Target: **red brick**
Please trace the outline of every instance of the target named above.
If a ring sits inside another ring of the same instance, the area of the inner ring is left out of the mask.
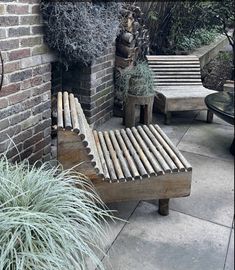
[[[29,70],[25,70],[11,74],[10,77],[10,81],[13,82],[17,82],[25,80],[31,77],[32,77],[32,71],[31,69]]]
[[[35,86],[39,85],[43,83],[43,77],[42,76],[38,76],[31,79],[31,86]]]
[[[33,37],[29,38],[25,38],[21,39],[21,42],[20,43],[22,47],[33,47],[33,46],[42,44],[42,37]]]
[[[0,25],[5,27],[10,26],[18,25],[19,23],[19,17],[17,16],[0,16]]]
[[[30,55],[30,49],[21,49],[19,50],[11,51],[9,54],[9,59],[10,61],[15,60],[21,59],[25,57],[29,57]]]
[[[5,74],[8,73],[14,72],[20,69],[19,62],[20,61],[15,61],[17,62],[13,62],[5,63],[4,68],[4,72]]]
[[[30,97],[30,91],[28,90],[29,91],[25,91],[14,94],[12,96],[8,96],[9,105],[17,104],[18,103]]]
[[[23,25],[35,25],[40,24],[40,16],[36,15],[32,15],[30,16],[22,16],[20,19],[20,24]]]
[[[29,6],[27,5],[7,5],[7,12],[11,14],[27,14],[29,11]]]
[[[0,40],[0,50],[10,50],[19,48],[19,40],[17,39],[13,39],[11,40]]]
[[[13,28],[9,28],[8,33],[9,37],[16,37],[30,35],[30,27],[15,27]]]
[[[0,109],[6,108],[8,106],[8,102],[6,98],[1,98],[1,92],[0,94]]]
[[[32,8],[32,14],[39,14],[40,12],[40,5],[33,5]]]
[[[26,149],[31,146],[33,146],[41,140],[42,140],[44,136],[43,137],[43,132],[41,132],[37,134],[26,140],[25,141],[23,145],[23,148]]]
[[[17,84],[10,84],[2,87],[2,89],[0,93],[0,98],[1,96],[5,96],[18,92],[20,89],[20,85],[19,83]]]

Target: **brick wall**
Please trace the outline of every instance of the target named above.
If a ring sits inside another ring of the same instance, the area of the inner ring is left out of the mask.
[[[51,110],[51,63],[54,57],[43,42],[43,36],[41,20],[39,13],[39,0],[5,0],[0,2],[0,49],[4,57],[5,74],[3,87],[0,93],[0,153],[5,152],[10,143],[8,136],[13,140],[17,147],[22,159],[27,157],[32,162],[39,159],[48,160],[50,156]],[[16,148],[11,148],[8,152],[8,157],[17,160],[17,153]]]
[[[66,72],[63,73],[63,90],[70,90],[78,97],[83,109],[89,123],[95,126],[99,126],[100,125],[112,117],[113,113],[114,95],[114,89],[113,74],[115,58],[115,46],[106,49],[103,55],[94,61],[91,66],[87,67],[80,67],[76,66],[71,68]]]

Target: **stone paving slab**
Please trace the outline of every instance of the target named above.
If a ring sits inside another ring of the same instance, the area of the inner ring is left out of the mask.
[[[206,123],[206,119],[207,111],[200,111],[197,115],[195,119],[196,120],[201,121]],[[215,115],[213,117],[213,123],[225,125],[231,126],[231,125]]]
[[[179,144],[178,147],[181,151],[185,151],[202,155],[215,158],[233,160],[233,156],[230,154],[229,149],[231,145],[232,141],[234,137],[234,129],[232,126],[217,124],[206,124],[208,123],[203,124],[199,122],[195,121],[191,127],[190,127],[185,135]]]
[[[132,216],[129,224],[126,225],[110,250],[109,257],[105,258],[105,264],[108,270],[184,270],[188,269],[193,270],[223,270],[226,255],[226,251],[230,233],[230,229],[225,227],[180,213],[174,211],[170,211],[170,215],[166,217],[162,217],[157,214],[157,206],[147,202],[141,202]]]
[[[109,225],[111,227],[107,229],[107,239],[104,240],[104,251],[108,251],[110,247],[113,243],[123,228],[127,223],[129,218],[137,206],[139,202],[135,201],[133,202],[125,202],[108,204],[107,206],[109,210],[113,211],[113,215],[119,219],[114,220],[114,222],[109,221]],[[87,261],[89,270],[95,270],[97,265],[93,265],[91,261]],[[101,260],[104,256],[104,254],[101,254],[101,252],[98,252],[98,255]]]
[[[183,154],[193,167],[193,175],[191,195],[189,197],[173,199],[170,202],[170,207],[175,210],[191,215],[205,219],[209,221],[221,224],[230,227],[232,227],[234,211],[234,166],[233,161],[228,161],[205,157],[195,154],[183,152]]]
[[[230,239],[230,243],[229,247],[226,261],[225,265],[225,269],[223,270],[234,270],[234,230],[232,230],[231,238]]]

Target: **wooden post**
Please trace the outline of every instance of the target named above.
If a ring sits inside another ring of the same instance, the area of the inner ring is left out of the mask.
[[[213,121],[213,112],[209,110],[207,110],[207,121],[208,123],[212,123]]]
[[[169,213],[169,199],[159,199],[159,206],[158,213],[163,216],[167,216]]]
[[[170,124],[171,120],[171,111],[170,113],[169,111],[165,113],[165,119],[164,123],[167,125]]]

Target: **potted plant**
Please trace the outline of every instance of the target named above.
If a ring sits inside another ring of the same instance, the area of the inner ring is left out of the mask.
[[[105,218],[110,216],[91,185],[85,177],[71,170],[60,170],[60,168],[48,168],[48,164],[44,164],[38,169],[35,165],[31,167],[26,162],[12,165],[8,162],[6,157],[0,157],[0,269],[10,269],[19,270],[23,269],[52,270],[83,270],[87,269],[86,261],[90,260],[100,269],[104,269],[103,265],[96,253],[102,249],[102,240],[104,240],[104,224]]]
[[[118,87],[122,89],[124,102],[124,121],[126,126],[131,126],[135,125],[135,109],[136,105],[140,105],[141,109],[140,118],[140,122],[147,124],[151,123],[152,109],[154,98],[154,90],[153,73],[149,68],[147,63],[138,61],[136,65],[123,71],[123,72],[118,79],[117,83]]]

